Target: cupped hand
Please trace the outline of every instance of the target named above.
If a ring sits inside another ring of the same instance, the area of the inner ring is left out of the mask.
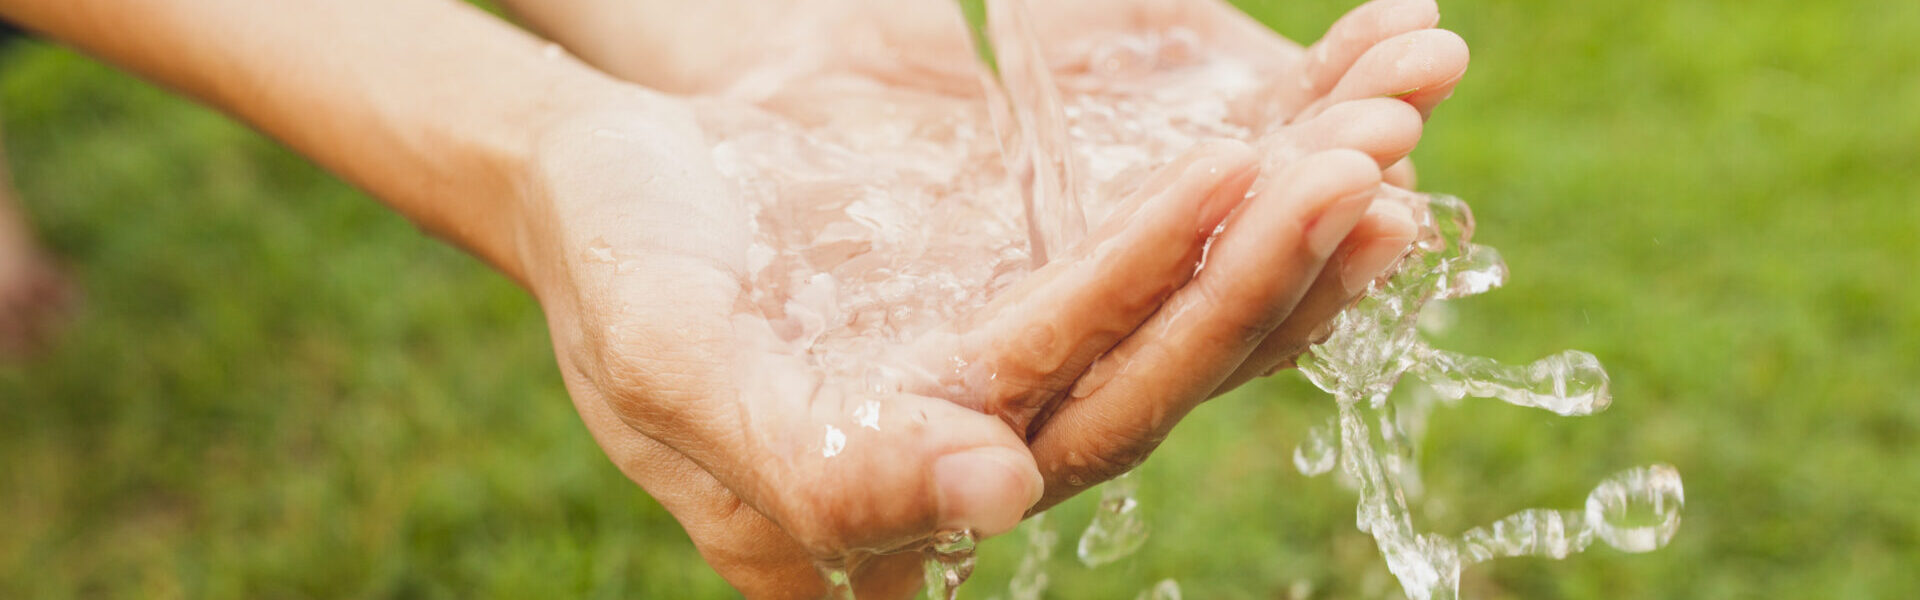
[[[1092,10],[1082,3],[1053,3],[1035,22],[1061,31],[1060,44],[1131,30],[1186,28],[1208,43],[1269,58],[1270,84],[1238,101],[1238,118],[1263,135],[1253,144],[1210,142],[1155,170],[1086,241],[962,318],[912,341],[911,361],[973,365],[950,380],[881,388],[818,370],[783,349],[776,327],[749,302],[747,207],[710,162],[709,139],[677,100],[637,92],[631,103],[571,120],[548,135],[527,190],[531,209],[520,246],[549,322],[566,383],[584,420],[615,463],[674,514],[715,569],[750,597],[812,597],[822,592],[816,562],[846,560],[864,597],[902,596],[919,585],[918,556],[894,553],[944,529],[1004,532],[1028,510],[1039,510],[1137,465],[1188,410],[1207,399],[1288,363],[1329,319],[1402,252],[1415,233],[1407,207],[1374,200],[1380,182],[1409,175],[1397,165],[1418,139],[1421,122],[1464,70],[1465,46],[1433,25],[1430,0],[1380,0],[1343,19],[1321,43],[1303,51],[1219,4],[1132,3],[1129,10]],[[954,48],[914,39],[919,13],[867,12],[865,54],[803,53],[807,67],[750,65],[731,75],[716,65],[697,88],[776,97],[824,72],[882,82],[890,101],[954,93]]]
[[[821,592],[817,563],[845,563],[864,596],[897,597],[918,588],[920,558],[907,551],[936,532],[966,529],[985,536],[1009,530],[1039,500],[1045,484],[1020,430],[963,402],[904,384],[884,388],[819,369],[789,351],[772,322],[747,299],[753,285],[745,275],[749,236],[739,197],[709,163],[704,137],[674,100],[654,97],[629,110],[610,110],[580,117],[549,132],[528,183],[530,208],[521,245],[532,286],[546,311],[564,378],[584,422],[614,462],[678,518],[704,556],[728,580],[752,597],[812,597]],[[1165,169],[1127,203],[1127,212],[1094,235],[1091,251],[1051,263],[961,322],[915,339],[910,355],[927,357],[926,372],[953,356],[990,356],[1003,382],[1023,378],[1070,383],[1095,353],[1127,333],[1105,315],[1063,320],[1049,308],[1109,295],[1126,315],[1146,315],[1192,272],[1210,233],[1243,201],[1255,175],[1254,154],[1242,144],[1207,144]],[[1378,176],[1370,160],[1350,152],[1324,161]],[[1059,341],[1033,338],[1029,321],[1053,317]],[[1129,291],[1128,280],[1155,288]]]
[[[1211,55],[1250,61],[1263,82],[1230,98],[1231,119],[1252,132],[1253,191],[1225,223],[1197,275],[1195,257],[1169,244],[1130,246],[1158,268],[1126,263],[1098,235],[1031,277],[1034,295],[1015,290],[994,300],[990,315],[965,320],[958,347],[973,372],[997,376],[945,387],[967,391],[940,395],[1004,419],[1024,435],[1047,482],[1042,509],[1135,467],[1196,404],[1287,366],[1324,332],[1320,330],[1402,254],[1415,235],[1415,208],[1396,200],[1372,203],[1376,183],[1411,187],[1413,172],[1405,158],[1418,142],[1426,119],[1465,73],[1468,51],[1458,36],[1434,27],[1440,18],[1433,0],[1375,0],[1342,17],[1317,43],[1302,49],[1223,3],[1210,1],[1030,2],[1032,24],[1051,72],[1069,89],[1129,88],[1149,99],[1154,91],[1126,78]],[[868,3],[837,16],[782,20],[840,41],[828,50],[809,50],[805,36],[766,36],[699,56],[724,57],[706,65],[692,91],[759,99],[765,106],[817,122],[834,122],[822,107],[841,102],[848,86],[819,82],[851,77],[880,83],[892,111],[923,96],[978,94],[975,52],[967,45],[960,19],[944,0],[879,6]],[[1161,49],[1142,66],[1140,56],[1113,51],[1143,39],[1160,39]],[[1123,207],[1106,225],[1109,232],[1135,224]],[[1302,232],[1311,229],[1322,235],[1316,248]],[[752,50],[755,43],[783,48],[775,53]]]

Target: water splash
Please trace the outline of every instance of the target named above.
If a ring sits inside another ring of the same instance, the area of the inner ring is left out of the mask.
[[[975,567],[977,539],[971,529],[941,533],[933,536],[924,552],[926,557],[923,568],[926,596],[933,600],[955,600],[960,587],[971,575]]]
[[[1652,465],[1620,472],[1602,481],[1589,495],[1584,511],[1562,511],[1529,509],[1464,533],[1459,540],[1464,562],[1470,564],[1500,557],[1537,556],[1559,559],[1587,549],[1596,538],[1616,549],[1628,552],[1648,552],[1665,546],[1677,532],[1684,491],[1677,471],[1668,465]]]
[[[1438,398],[1490,397],[1563,415],[1587,415],[1606,408],[1611,401],[1606,374],[1592,355],[1568,350],[1520,368],[1429,347],[1417,336],[1418,314],[1429,302],[1487,292],[1503,283],[1506,271],[1496,251],[1470,243],[1474,223],[1466,205],[1453,197],[1393,193],[1421,209],[1424,234],[1391,277],[1376,283],[1367,296],[1335,319],[1333,337],[1300,359],[1299,367],[1315,385],[1335,395],[1338,411],[1340,468],[1357,484],[1356,527],[1372,535],[1407,596],[1414,600],[1457,598],[1460,573],[1465,566],[1503,556],[1540,556],[1559,558],[1584,550],[1597,538],[1622,551],[1645,552],[1664,546],[1676,531],[1684,498],[1678,472],[1664,464],[1630,470],[1603,481],[1589,497],[1585,512],[1528,509],[1453,538],[1416,529],[1406,498],[1419,490],[1412,455],[1430,400],[1416,400],[1407,408],[1389,400],[1389,394],[1404,374],[1422,378]],[[1401,418],[1403,407],[1419,413],[1414,419]]]
[[[1008,600],[1041,600],[1051,582],[1048,570],[1050,561],[1058,542],[1058,534],[1051,525],[1046,512],[1032,517],[1019,528],[1024,531],[1025,551],[1008,585]]]
[[[846,448],[847,438],[843,431],[832,425],[824,425],[825,431],[822,441],[821,455],[826,458],[832,458],[839,455]]]
[[[766,318],[789,349],[811,368],[865,382],[877,392],[900,388],[887,359],[907,340],[970,312],[1081,238],[1088,223],[1098,223],[1157,168],[1206,139],[1269,142],[1232,117],[1236,100],[1263,88],[1267,73],[1252,61],[1201,45],[1201,35],[1178,27],[1086,39],[1086,73],[1051,74],[1021,0],[960,0],[976,6],[974,47],[986,60],[980,78],[987,99],[914,94],[905,101],[880,86],[851,91],[832,78],[797,78],[784,106],[818,113],[790,114],[773,107],[723,97],[694,100],[702,128],[712,137],[714,168],[734,185],[754,228],[743,266],[751,285],[742,309]],[[1335,394],[1339,411],[1329,426],[1296,449],[1296,466],[1306,473],[1333,470],[1360,495],[1355,524],[1373,535],[1410,598],[1452,597],[1463,565],[1519,551],[1573,552],[1599,539],[1622,549],[1656,548],[1671,538],[1683,497],[1670,467],[1596,489],[1587,511],[1526,511],[1455,538],[1420,532],[1407,513],[1406,498],[1421,492],[1416,457],[1427,411],[1440,404],[1481,396],[1567,415],[1593,414],[1611,402],[1606,375],[1592,355],[1568,352],[1519,367],[1429,347],[1417,331],[1432,302],[1495,290],[1508,274],[1498,251],[1471,243],[1472,214],[1456,199],[1382,187],[1380,199],[1419,205],[1426,233],[1396,272],[1335,322],[1335,337],[1299,361],[1311,381]],[[1100,505],[1078,548],[1083,563],[1109,564],[1140,548],[1146,531],[1136,499],[1121,485],[1103,489]],[[929,546],[929,591],[950,595],[971,568],[971,538]],[[841,434],[874,424],[880,406],[853,406]],[[1409,373],[1433,388],[1390,403],[1387,394]],[[584,261],[616,261],[610,247],[594,246]],[[810,435],[823,451],[862,451]]]
[[[1144,545],[1148,536],[1147,525],[1142,516],[1137,498],[1138,480],[1133,474],[1126,474],[1101,485],[1101,497],[1090,522],[1077,542],[1076,553],[1081,563],[1089,567],[1098,567],[1116,562],[1132,555]]]

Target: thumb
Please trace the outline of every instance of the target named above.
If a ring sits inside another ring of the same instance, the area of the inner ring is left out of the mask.
[[[749,416],[748,421],[769,428],[751,432],[761,438],[740,454],[737,461],[751,473],[739,486],[756,489],[746,497],[817,557],[831,558],[860,553],[884,553],[909,548],[940,531],[970,530],[983,538],[1011,530],[1042,495],[1043,477],[1023,440],[1000,420],[938,398],[825,384],[813,387],[805,398],[797,397],[794,386],[782,385],[781,390],[747,387],[741,392],[757,399],[744,403],[754,408],[805,407],[778,420]],[[781,377],[761,377],[754,381],[773,382]]]

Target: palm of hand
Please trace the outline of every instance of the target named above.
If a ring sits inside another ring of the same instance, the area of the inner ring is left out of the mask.
[[[1393,221],[1361,217],[1367,205],[1348,201],[1379,181],[1378,165],[1399,159],[1396,139],[1344,145],[1331,125],[1262,144],[1267,157],[1284,156],[1292,170],[1270,159],[1257,189],[1260,157],[1239,144],[1207,144],[1130,187],[1130,197],[1080,249],[1015,283],[966,315],[911,341],[908,362],[938,374],[954,356],[993,375],[989,382],[928,380],[875,388],[871,381],[822,370],[792,353],[792,315],[759,307],[754,297],[751,205],[708,158],[714,120],[701,132],[690,113],[671,119],[615,111],[583,118],[553,135],[542,156],[546,169],[530,186],[552,206],[524,244],[551,268],[538,284],[569,390],[595,437],[622,469],[678,517],[710,564],[750,596],[809,596],[819,591],[812,561],[894,550],[940,528],[1007,529],[1045,488],[1047,505],[1135,465],[1191,405],[1277,363],[1349,296],[1319,268],[1353,234],[1392,241]],[[952,112],[951,79],[940,74],[953,48],[914,53],[907,45],[894,66],[835,60],[808,80],[826,84],[780,86],[760,104],[848,136],[905,131],[923,137]],[[1113,34],[1139,23],[1186,23],[1225,45],[1264,44],[1279,71],[1299,67],[1305,54],[1272,36],[1222,33],[1246,25],[1219,13],[1189,11],[1089,29]],[[865,593],[896,596],[917,585],[917,558],[899,555],[863,561],[855,576]],[[849,109],[848,83],[864,81],[874,106],[910,113],[902,119],[860,119],[860,110],[805,112],[810,95],[829,90]],[[1323,87],[1321,93],[1252,104],[1251,118],[1282,124],[1334,104],[1338,87]],[[1233,233],[1217,239],[1207,277],[1193,275],[1208,235],[1237,208]],[[1351,152],[1299,157],[1332,147],[1359,148],[1375,160]],[[917,24],[894,22],[876,30],[903,35]],[[677,101],[651,99],[650,113]]]

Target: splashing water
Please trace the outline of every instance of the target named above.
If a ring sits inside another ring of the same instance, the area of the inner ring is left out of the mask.
[[[1047,512],[1032,516],[1016,529],[1024,536],[1023,554],[1007,587],[1007,600],[1041,600],[1051,583],[1049,563],[1059,540],[1058,534],[1052,526]]]
[[[981,63],[978,96],[933,97],[921,92],[894,92],[840,75],[802,78],[768,98],[702,98],[695,111],[713,143],[713,166],[733,182],[754,225],[746,265],[751,309],[771,321],[789,351],[813,367],[879,388],[897,387],[908,369],[890,360],[907,340],[968,313],[1081,239],[1155,170],[1204,140],[1223,138],[1260,143],[1262,135],[1234,118],[1234,100],[1261,89],[1268,75],[1248,59],[1203,46],[1199,33],[1179,27],[1097,36],[1058,73],[1051,69],[1022,0],[959,0]],[[1595,413],[1610,404],[1607,375],[1592,355],[1569,351],[1518,367],[1430,347],[1416,327],[1431,302],[1486,292],[1499,286],[1508,274],[1498,251],[1471,243],[1472,217],[1463,202],[1383,186],[1380,199],[1418,207],[1424,234],[1394,273],[1336,319],[1333,337],[1298,361],[1303,374],[1335,397],[1338,415],[1309,433],[1292,458],[1303,474],[1339,473],[1359,494],[1355,524],[1374,538],[1409,598],[1455,598],[1461,568],[1501,556],[1567,556],[1598,541],[1625,551],[1652,551],[1673,538],[1684,496],[1676,470],[1658,465],[1625,471],[1598,484],[1583,510],[1526,510],[1454,537],[1419,531],[1405,502],[1421,488],[1415,455],[1431,408],[1479,396],[1571,416]],[[1098,508],[1075,549],[1082,564],[1097,566],[1120,561],[1144,545],[1146,529],[1132,479],[1103,486]],[[948,599],[972,570],[974,541],[969,532],[948,532],[926,544],[928,594]],[[1009,593],[1015,600],[1040,597],[1048,585],[1045,571],[1058,535],[1044,523],[1028,525],[1029,545]],[[862,404],[837,423],[823,423],[812,449],[827,458],[860,450],[845,434],[877,425],[879,406]],[[1389,402],[1389,394],[1405,374],[1424,381],[1430,390]],[[846,570],[822,569],[836,598],[852,597]],[[1179,598],[1178,584],[1166,580],[1141,597]],[[583,259],[607,263],[618,258],[597,244]]]
[[[1595,538],[1626,552],[1646,552],[1665,546],[1677,529],[1684,496],[1678,473],[1670,466],[1656,465],[1624,471],[1602,482],[1589,497],[1585,512],[1528,509],[1453,538],[1416,529],[1406,503],[1419,481],[1412,454],[1420,427],[1401,417],[1388,396],[1403,374],[1423,379],[1441,400],[1486,397],[1569,416],[1593,414],[1611,404],[1607,375],[1593,355],[1569,350],[1520,368],[1432,348],[1416,332],[1419,313],[1432,300],[1456,298],[1488,291],[1504,282],[1505,265],[1491,249],[1470,243],[1474,223],[1465,203],[1447,196],[1423,196],[1423,236],[1393,275],[1375,284],[1366,297],[1335,319],[1333,336],[1299,360],[1299,368],[1318,387],[1334,394],[1338,406],[1339,460],[1342,471],[1354,480],[1359,496],[1357,528],[1372,535],[1408,597],[1417,600],[1456,598],[1461,569],[1499,556],[1540,556],[1558,559],[1586,549]],[[1306,455],[1318,434],[1311,431],[1296,456]],[[1415,399],[1412,411],[1425,412],[1425,402]],[[1379,423],[1377,435],[1368,423]]]
[[[975,566],[975,553],[977,541],[973,532],[964,530],[937,534],[930,542],[925,552],[926,559],[923,569],[926,593],[929,598],[940,600],[954,600],[957,596],[960,585],[970,577]]]
[[[1076,553],[1080,562],[1089,567],[1098,567],[1113,563],[1132,555],[1144,545],[1148,536],[1147,525],[1142,516],[1137,498],[1138,479],[1131,474],[1125,474],[1101,486],[1101,497],[1090,522],[1077,543]]]

